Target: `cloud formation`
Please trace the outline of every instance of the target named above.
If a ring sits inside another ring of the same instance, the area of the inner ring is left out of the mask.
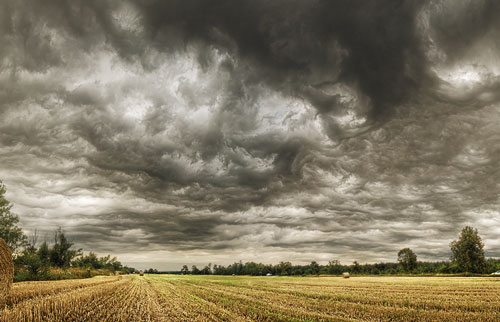
[[[61,225],[79,247],[117,254],[125,263],[173,269],[184,263],[231,262],[236,259],[270,262],[289,260],[296,262],[339,260],[365,262],[394,260],[398,249],[409,246],[423,259],[446,259],[449,255],[448,244],[466,223],[478,227],[490,256],[498,256],[499,188],[499,89],[500,79],[498,5],[495,1],[346,2],[340,1],[71,1],[46,0],[34,3],[29,1],[3,1],[0,5],[0,173],[25,228],[48,234]]]

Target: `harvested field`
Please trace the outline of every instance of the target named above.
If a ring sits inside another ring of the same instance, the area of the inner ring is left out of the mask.
[[[500,321],[500,279],[483,277],[352,277],[348,279],[336,277],[261,277],[146,275],[145,276],[103,277],[81,280],[18,283],[14,285],[6,305],[0,312],[0,321],[390,321]]]
[[[146,281],[131,277],[97,277],[92,279],[45,282],[28,282],[15,284],[9,296],[7,305],[0,312],[0,321],[146,321],[168,321],[167,317],[162,314],[166,302],[149,285]]]

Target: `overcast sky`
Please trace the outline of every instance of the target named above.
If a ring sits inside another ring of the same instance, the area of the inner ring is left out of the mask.
[[[464,0],[431,1],[215,0],[198,1],[172,0],[117,1],[109,0],[1,0],[0,5],[0,173],[23,228],[51,241],[53,230],[61,226],[78,248],[117,255],[123,263],[140,268],[179,269],[182,264],[227,264],[238,260],[274,263],[287,259],[296,264],[337,259],[343,263],[395,261],[398,249],[410,246],[423,261],[449,258],[449,244],[466,224],[478,228],[488,256],[500,256],[500,35],[500,1]]]

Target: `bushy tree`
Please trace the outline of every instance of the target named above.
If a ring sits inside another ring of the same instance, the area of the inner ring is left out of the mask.
[[[329,274],[341,274],[343,271],[343,269],[339,260],[331,260],[333,261],[329,261],[327,266],[326,268],[326,272]]]
[[[361,265],[356,261],[355,260],[351,266],[350,264],[350,269],[352,273],[361,273]]]
[[[282,260],[276,267],[276,273],[283,276],[290,275],[292,271],[292,263],[288,261],[284,262]]]
[[[73,243],[68,241],[60,227],[55,233],[55,242],[53,247],[50,251],[50,260],[51,264],[57,267],[68,267],[73,259],[77,256],[81,255],[81,249],[77,250],[72,250]]]
[[[192,265],[191,272],[191,273],[197,275],[195,274],[200,274],[200,270],[198,269],[196,265]]]
[[[416,268],[417,266],[417,257],[415,253],[409,248],[402,248],[398,253],[398,261],[405,271],[408,272]]]
[[[320,267],[318,263],[316,261],[312,261],[309,266],[308,274],[317,275],[319,275],[320,271]]]
[[[44,266],[48,266],[50,263],[50,251],[47,243],[44,241],[40,246],[40,247],[37,252],[39,258]]]
[[[86,267],[96,269],[105,269],[113,271],[117,271],[122,270],[123,266],[122,266],[121,262],[118,261],[116,257],[111,258],[111,256],[109,255],[103,257],[99,257],[93,252],[89,252],[89,255],[83,255],[73,260],[72,265],[79,267]]]
[[[28,270],[28,271],[31,275],[30,279],[36,280],[38,275],[44,267],[44,265],[40,259],[37,253],[32,252],[25,250],[20,255],[16,257],[16,264],[21,265]]]
[[[205,275],[210,275],[211,273],[211,264],[208,264],[210,265],[206,265],[203,269],[200,270],[200,274]]]
[[[463,272],[476,273],[482,273],[486,272],[487,266],[483,249],[484,245],[478,233],[477,229],[466,225],[462,230],[458,240],[451,242],[450,246],[452,253],[451,260],[457,265],[459,270]]]
[[[5,198],[6,188],[2,181],[0,179],[0,238],[4,239],[7,244],[11,249],[14,252],[26,244],[26,237],[20,227],[18,227],[19,220],[18,216],[11,212],[12,204]]]

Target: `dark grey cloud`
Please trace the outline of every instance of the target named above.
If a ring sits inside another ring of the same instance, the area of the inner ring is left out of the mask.
[[[426,259],[446,259],[449,242],[466,223],[478,227],[485,240],[488,254],[496,257],[499,212],[498,92],[500,72],[497,13],[498,5],[493,1],[319,1],[43,1],[3,1],[0,5],[0,172],[26,230],[37,229],[50,240],[52,230],[61,225],[80,247],[117,254],[129,264],[174,268],[183,263],[230,262],[236,259],[270,262],[340,259],[345,262],[393,260],[398,249],[409,246]]]
[[[395,106],[405,101],[420,89],[433,83],[433,78],[428,72],[424,52],[419,35],[416,31],[415,17],[425,2],[405,2],[396,4],[392,1],[380,1],[376,3],[331,1],[217,1],[187,2],[175,1],[138,1],[137,6],[142,14],[144,26],[157,47],[173,50],[183,49],[189,42],[201,42],[205,47],[200,50],[207,51],[213,47],[230,52],[251,66],[246,68],[247,82],[264,82],[289,95],[303,97],[316,107],[319,114],[341,114],[347,108],[342,104],[341,95],[328,93],[328,87],[339,82],[344,82],[359,89],[369,102],[366,113],[372,121],[380,121],[391,115]],[[203,53],[200,58],[202,64],[206,64],[207,54]]]

